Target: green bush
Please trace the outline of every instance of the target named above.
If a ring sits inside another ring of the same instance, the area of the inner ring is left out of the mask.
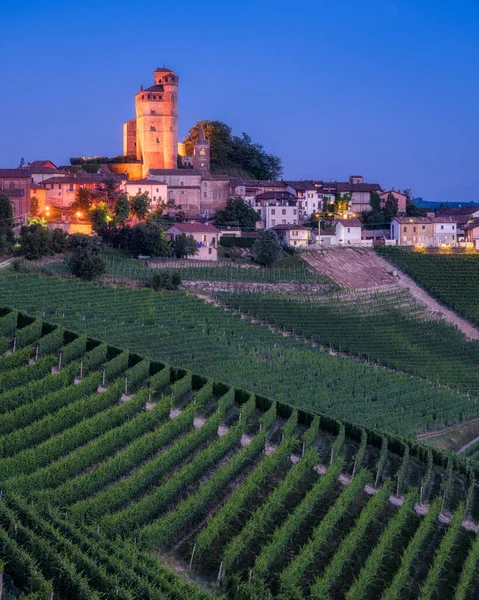
[[[154,276],[152,280],[152,287],[155,291],[159,291],[164,289],[172,291],[176,291],[181,283],[181,277],[178,271],[170,272],[172,271],[162,271]]]
[[[220,244],[222,247],[229,248],[235,247],[244,248],[251,248],[254,244],[254,243],[257,238],[253,237],[241,237],[225,236],[220,237]]]

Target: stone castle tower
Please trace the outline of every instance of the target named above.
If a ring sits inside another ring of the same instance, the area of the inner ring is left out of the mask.
[[[206,139],[204,130],[203,125],[201,125],[198,137],[195,143],[194,149],[193,162],[193,168],[198,169],[202,171],[210,171],[210,144]]]
[[[154,70],[154,85],[146,89],[141,88],[135,97],[136,118],[124,124],[123,129],[124,148],[123,155],[136,155],[137,160],[143,161],[143,177],[147,175],[149,169],[177,169],[178,141],[178,78],[172,70],[163,67]]]

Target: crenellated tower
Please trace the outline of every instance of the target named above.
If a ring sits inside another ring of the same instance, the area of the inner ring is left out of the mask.
[[[134,149],[138,160],[143,160],[143,176],[146,176],[149,169],[173,169],[177,167],[178,142],[178,78],[172,70],[163,67],[154,70],[154,85],[146,89],[141,88],[135,97],[136,119],[125,124],[125,132],[124,153],[129,154]],[[136,146],[132,145],[133,131],[133,122],[136,126]]]

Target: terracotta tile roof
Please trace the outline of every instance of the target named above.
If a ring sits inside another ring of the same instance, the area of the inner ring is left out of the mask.
[[[148,92],[164,92],[164,88],[162,84],[155,84],[155,85],[140,91],[137,95],[141,93]]]
[[[399,191],[391,189],[391,190],[384,191],[380,194],[381,198],[385,195],[386,199],[389,193],[396,194],[397,194],[406,198],[407,198],[407,196]]]
[[[286,224],[282,225],[277,225],[271,228],[271,229],[279,231],[296,230],[311,230],[311,228],[301,225],[289,224]]]
[[[184,233],[213,233],[217,234],[221,232],[214,226],[210,224],[204,223],[175,223],[166,230],[167,232],[173,227],[177,228]]]
[[[69,183],[77,184],[102,183],[110,179],[118,182],[119,181],[128,178],[123,173],[122,175],[110,173],[107,177],[101,175],[95,174],[84,174],[76,176],[56,177],[52,177],[43,181],[43,184],[51,184],[56,183],[71,184]]]
[[[340,193],[343,192],[345,193],[350,192],[375,192],[373,191],[379,192],[383,190],[380,185],[376,183],[362,183],[354,184],[347,182],[338,182],[337,186]]]
[[[13,169],[0,169],[0,178],[30,178],[30,174],[28,168],[17,168]]]
[[[273,180],[260,180],[238,179],[234,179],[230,179],[231,185],[241,186],[260,187],[280,187],[285,188],[287,184],[283,181]]]
[[[289,192],[285,191],[269,191],[256,195],[256,200],[268,199],[291,200],[297,200],[297,197],[293,194]]]
[[[453,216],[470,215],[479,210],[479,205],[466,206],[448,207],[439,208],[436,212],[436,216],[453,215]]]
[[[202,175],[203,171],[196,169],[150,169],[149,171],[150,177],[151,175],[160,176],[169,176],[167,175],[175,176],[182,175],[187,176],[198,175]]]
[[[355,218],[351,219],[338,219],[334,220],[334,225],[339,222],[340,223],[345,227],[362,227],[362,222],[358,219],[353,219]]]
[[[421,217],[417,216],[413,217],[400,217],[396,216],[393,220],[397,221],[400,224],[432,224],[433,220],[428,217]]]
[[[139,180],[129,180],[126,185],[168,185],[156,179],[141,179]]]
[[[316,191],[316,187],[313,183],[312,181],[302,181],[304,180],[296,181],[289,181],[285,181],[285,183],[297,191],[302,191],[311,190]]]
[[[459,218],[451,215],[440,215],[432,218],[430,219],[435,223],[458,223],[460,219]]]
[[[479,228],[479,218],[475,218],[464,226],[464,230],[471,230],[477,228]]]

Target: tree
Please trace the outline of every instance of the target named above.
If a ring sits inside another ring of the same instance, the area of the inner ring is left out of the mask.
[[[282,163],[279,157],[266,152],[262,145],[253,142],[249,135],[244,133],[240,136],[233,136],[231,127],[220,121],[206,121],[199,121],[189,130],[189,134],[183,140],[187,155],[193,155],[195,142],[199,134],[200,126],[203,125],[206,137],[210,143],[211,169],[215,171],[230,170],[242,171],[245,175],[255,179],[278,179],[282,173]]]
[[[130,229],[130,234],[125,249],[135,255],[160,256],[170,256],[172,253],[172,247],[164,231],[159,227],[152,224],[139,223],[134,227]]]
[[[118,181],[112,178],[107,178],[97,185],[95,189],[91,191],[92,199],[98,202],[103,202],[107,204],[109,209],[113,211],[115,203],[119,195],[121,194],[120,185]]]
[[[215,222],[218,225],[223,225],[238,226],[246,229],[254,229],[256,225],[256,222],[260,220],[260,217],[255,210],[248,205],[249,204],[240,197],[229,198],[225,207],[216,213]]]
[[[87,280],[92,280],[102,275],[106,269],[105,263],[101,255],[102,247],[100,239],[81,234],[77,234],[70,237],[68,246],[73,250],[67,262],[70,272],[77,277]]]
[[[48,228],[42,224],[37,222],[27,226],[22,226],[20,233],[20,244],[25,257],[30,260],[38,259],[44,256],[51,256],[54,252],[52,239],[52,235]]]
[[[76,196],[71,208],[75,212],[79,212],[87,214],[91,206],[92,202],[92,191],[87,188],[80,187],[77,192]]]
[[[181,283],[181,277],[178,271],[170,272],[172,271],[161,271],[153,277],[152,282],[152,287],[155,291],[159,291],[163,289],[169,290],[176,291]]]
[[[120,194],[117,199],[114,206],[114,224],[124,226],[128,219],[130,214],[130,202],[126,194]]]
[[[336,214],[345,213],[349,211],[349,207],[351,200],[351,195],[348,193],[343,195],[339,195],[335,200],[334,205],[334,213]]]
[[[148,192],[138,193],[134,196],[130,197],[130,201],[131,211],[132,215],[141,221],[145,220],[149,212],[151,205],[151,199]]]
[[[54,253],[62,253],[66,249],[67,243],[68,234],[59,228],[55,228],[51,233],[51,239],[52,249]]]
[[[198,244],[192,235],[187,235],[184,233],[180,234],[173,243],[173,249],[175,254],[177,258],[186,258],[189,256],[193,256],[197,254],[199,250],[198,248]]]
[[[30,203],[30,216],[34,217],[38,216],[39,208],[39,202],[37,197],[36,196],[32,196]]]
[[[14,219],[13,208],[9,198],[6,194],[0,193],[0,253],[8,252],[12,249],[14,242],[14,233],[13,229],[14,225]]]
[[[260,238],[256,240],[252,248],[252,255],[257,263],[263,266],[269,266],[275,263],[281,258],[282,252],[281,243],[279,238],[274,230],[267,230],[261,234]]]
[[[380,196],[377,192],[373,191],[371,194],[370,201],[370,205],[373,212],[378,213],[380,212],[381,208],[381,200]]]
[[[98,232],[107,226],[111,219],[108,206],[106,202],[98,202],[97,204],[92,206],[89,212],[93,230]]]
[[[397,216],[398,210],[398,201],[392,193],[389,193],[385,203],[384,210],[384,214],[387,219],[391,219]]]

